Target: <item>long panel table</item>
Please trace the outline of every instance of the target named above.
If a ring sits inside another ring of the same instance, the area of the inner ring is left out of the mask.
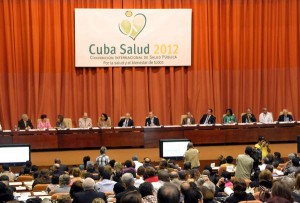
[[[103,146],[119,148],[128,147],[142,147],[146,148],[159,147],[159,139],[181,139],[185,138],[189,139],[196,145],[209,145],[213,144],[220,145],[253,143],[257,142],[259,136],[263,135],[269,142],[296,142],[298,134],[300,136],[300,123],[279,123],[275,124],[222,125],[204,126],[172,126],[150,127],[118,128],[120,127],[104,128],[80,129],[54,130],[56,129],[41,131],[36,130],[22,131],[14,131],[6,130],[0,132],[0,144],[31,144],[31,149],[35,150],[72,149],[79,149],[96,148]]]

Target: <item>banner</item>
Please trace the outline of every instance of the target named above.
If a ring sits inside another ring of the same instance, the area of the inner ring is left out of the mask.
[[[75,9],[75,63],[76,67],[107,67],[162,66],[191,66],[191,19],[192,9]]]

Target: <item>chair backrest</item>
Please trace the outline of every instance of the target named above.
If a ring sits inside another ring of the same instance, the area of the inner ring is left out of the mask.
[[[181,115],[180,122],[180,126],[182,123],[184,118],[187,118],[187,115],[185,114],[183,115]]]
[[[38,184],[36,185],[32,188],[33,192],[44,191],[45,191],[48,185],[49,184]]]
[[[72,119],[70,118],[64,118],[64,120],[63,120],[66,124],[67,128],[72,128],[73,127],[72,123]]]
[[[17,178],[17,182],[21,182],[30,181],[34,180],[32,176],[26,175],[22,175]]]

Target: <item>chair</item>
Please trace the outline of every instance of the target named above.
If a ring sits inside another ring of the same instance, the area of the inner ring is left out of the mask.
[[[242,113],[241,114],[241,123],[242,121],[242,117],[247,113],[244,112]]]
[[[182,123],[184,118],[187,118],[187,115],[185,114],[183,115],[181,115],[180,122],[180,126]]]
[[[63,120],[66,124],[67,128],[72,128],[73,127],[72,123],[72,119],[70,118],[64,118],[64,120]]]
[[[292,112],[288,112],[288,114],[293,116],[293,113]],[[283,115],[283,114],[282,110],[279,114],[279,116],[282,115]]]
[[[240,201],[240,203],[262,203],[262,201],[258,200],[249,200],[245,201]]]
[[[32,181],[34,180],[32,176],[28,175],[22,175],[17,178],[17,182],[21,182]]]
[[[33,192],[44,191],[45,191],[48,185],[49,184],[38,184],[36,185],[32,188]]]

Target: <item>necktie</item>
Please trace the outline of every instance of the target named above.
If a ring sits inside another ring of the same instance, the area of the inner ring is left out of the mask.
[[[208,124],[208,121],[210,117],[210,115],[207,115],[207,117],[204,124]]]

